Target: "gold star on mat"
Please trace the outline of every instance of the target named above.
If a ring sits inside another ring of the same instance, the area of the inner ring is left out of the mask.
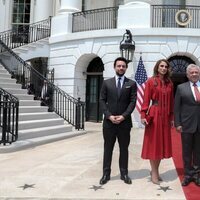
[[[168,190],[173,190],[168,186],[165,187],[161,186],[160,187],[158,190],[163,190],[165,192]]]
[[[36,184],[30,184],[32,185],[27,184],[23,184],[25,185],[19,187],[19,188],[23,188],[23,190],[27,189],[28,188],[34,188],[34,185]]]
[[[101,187],[103,186],[97,186],[94,185],[88,189],[94,189],[94,191],[96,191],[100,189],[105,189]]]

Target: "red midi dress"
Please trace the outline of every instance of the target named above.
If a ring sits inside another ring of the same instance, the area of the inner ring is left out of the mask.
[[[169,158],[172,157],[171,133],[171,121],[173,121],[173,109],[174,101],[173,88],[173,84],[169,80],[163,81],[157,76],[148,79],[145,86],[144,99],[141,109],[141,119],[146,118],[151,119],[148,125],[145,126],[144,138],[141,156],[143,159],[158,160],[165,158]]]

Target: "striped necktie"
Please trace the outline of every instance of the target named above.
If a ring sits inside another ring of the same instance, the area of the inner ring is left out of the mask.
[[[193,84],[194,88],[194,92],[196,97],[196,101],[200,103],[200,93],[196,84],[196,83]]]

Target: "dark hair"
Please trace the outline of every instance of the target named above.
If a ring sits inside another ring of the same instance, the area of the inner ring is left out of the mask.
[[[128,67],[128,63],[126,59],[123,57],[119,57],[115,59],[114,64],[114,68],[116,65],[117,60],[118,61],[122,61],[125,62],[126,66],[126,69]]]
[[[169,62],[165,59],[161,59],[157,61],[154,67],[153,73],[154,71],[153,76],[157,76],[158,74],[158,68],[161,62],[165,62],[167,64],[168,68],[166,69],[168,69],[166,74],[164,76],[165,79],[169,79],[170,81],[171,71],[171,67]]]

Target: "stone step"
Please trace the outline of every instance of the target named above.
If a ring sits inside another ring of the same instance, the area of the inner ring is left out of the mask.
[[[11,78],[11,75],[8,73],[0,73],[0,78]]]
[[[27,92],[27,89],[21,89],[9,88],[5,88],[3,89],[14,95],[17,94],[27,94],[28,96]]]
[[[19,121],[23,121],[34,120],[47,119],[58,118],[58,115],[54,112],[38,112],[36,113],[19,113]]]
[[[8,88],[13,89],[21,89],[22,85],[21,87],[21,84],[11,83],[3,82],[5,83],[1,82],[0,83],[0,87],[8,89]]]
[[[22,94],[14,94],[15,98],[16,97],[20,100],[33,100],[34,99],[34,95]]]
[[[23,136],[19,135],[19,137],[22,137],[21,139],[19,139],[15,142],[10,145],[2,146],[0,146],[0,152],[3,153],[9,153],[18,151],[31,148],[35,148],[37,146],[45,144],[52,142],[57,142],[55,141],[63,140],[65,139],[74,137],[88,133],[84,130],[80,130],[80,131],[73,130],[73,131],[56,134],[41,137],[37,137],[28,139],[24,139],[23,140]]]
[[[14,79],[9,78],[11,77],[8,78],[0,77],[0,83],[11,83],[16,84],[16,80]]]
[[[19,106],[40,106],[41,102],[42,101],[36,100],[20,100],[19,102]]]
[[[45,119],[24,121],[19,121],[18,128],[19,126],[19,131],[27,129],[35,129],[44,127],[48,127],[48,128],[52,126],[62,125],[64,124],[64,120],[61,118],[56,118],[54,119]]]
[[[45,127],[30,129],[24,130],[20,130],[18,134],[19,135],[18,139],[21,140],[25,139],[36,138],[40,137],[54,135],[54,134],[58,135],[56,134],[66,133],[72,131],[72,126],[70,125],[57,125],[53,126],[53,125],[50,127]]]
[[[4,69],[6,68],[0,68],[0,74],[9,73]]]
[[[43,112],[47,112],[48,111],[48,107],[46,106],[33,106],[35,107],[31,106],[19,106],[19,113],[28,113]]]

